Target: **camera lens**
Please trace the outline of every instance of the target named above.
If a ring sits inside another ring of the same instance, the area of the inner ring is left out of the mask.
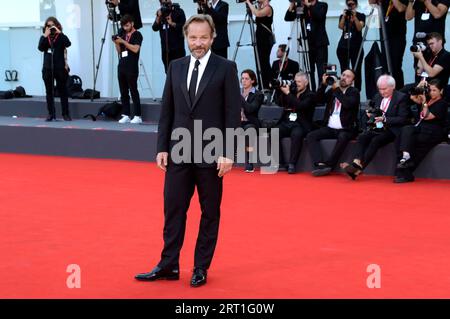
[[[414,45],[410,47],[410,51],[413,52],[418,52],[419,51],[419,47],[415,45]]]

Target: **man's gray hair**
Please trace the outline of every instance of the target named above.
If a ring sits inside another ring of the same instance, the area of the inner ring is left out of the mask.
[[[309,84],[309,78],[307,73],[305,72],[301,71],[295,74],[295,78],[300,77],[304,78]]]
[[[211,16],[202,14],[198,14],[190,17],[186,22],[183,28],[184,34],[186,38],[188,35],[188,29],[191,23],[206,23],[210,26],[211,32],[212,37],[215,38],[216,36],[215,25]]]
[[[394,78],[390,75],[382,75],[378,78],[377,82],[377,86],[378,88],[381,84],[381,83],[385,82],[388,86],[393,87],[395,88],[396,84],[396,82]]]

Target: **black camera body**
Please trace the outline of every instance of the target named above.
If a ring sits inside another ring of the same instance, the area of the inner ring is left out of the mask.
[[[423,52],[427,50],[427,46],[422,42],[416,42],[415,44],[410,47],[410,51],[413,52]]]
[[[339,80],[339,78],[337,75],[337,65],[331,64],[328,64],[324,65],[324,70],[327,77],[326,78],[326,83],[328,86],[332,86],[333,84]]]
[[[163,18],[165,18],[169,16],[172,12],[180,8],[180,6],[178,3],[166,4],[168,3],[163,3],[160,8],[161,13]]]
[[[284,86],[288,86],[292,89],[295,85],[295,81],[291,80],[275,79],[274,79],[270,81],[270,87],[273,89],[279,89]]]
[[[367,122],[366,122],[368,130],[369,129],[379,129],[377,128],[376,127],[376,118],[378,117],[382,117],[383,115],[383,111],[379,108],[375,107],[374,102],[372,101],[370,101],[368,106],[366,110],[367,112],[368,113],[369,113]]]
[[[54,26],[53,25],[50,29],[50,36],[53,37],[56,35],[56,27]],[[43,28],[43,33],[45,33],[46,29],[46,27]]]
[[[105,4],[108,8],[109,9],[113,9],[117,6],[115,4],[110,2],[109,0],[105,0]]]
[[[344,12],[344,16],[347,18],[351,18],[353,16],[353,12],[349,9],[345,9]]]
[[[119,35],[115,34],[117,35],[112,35],[112,40],[115,41],[119,38]]]

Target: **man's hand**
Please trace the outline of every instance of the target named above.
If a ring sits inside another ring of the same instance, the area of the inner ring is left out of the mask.
[[[166,19],[167,23],[171,26],[173,26],[174,23],[172,19],[171,14],[169,14]]]
[[[157,154],[156,162],[158,167],[165,172],[167,171],[168,159],[169,153],[167,152],[161,152]]]
[[[120,3],[119,2],[118,0],[110,0],[108,1],[116,6]]]
[[[375,117],[375,122],[383,122],[384,121],[384,117]]]
[[[280,89],[285,95],[289,95],[290,91],[290,90],[289,86],[284,86],[280,87]]]
[[[114,41],[114,43],[118,45],[126,43],[126,41],[119,37],[117,37]]]
[[[233,164],[233,160],[226,158],[221,156],[221,157],[218,158],[217,167],[218,172],[219,170],[218,176],[221,177],[222,177],[230,171],[231,171]]]
[[[423,58],[423,54],[422,51],[417,51],[419,52],[412,52],[413,56],[418,59],[421,60],[419,59]]]

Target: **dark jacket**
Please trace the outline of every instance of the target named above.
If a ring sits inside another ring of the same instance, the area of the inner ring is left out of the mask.
[[[124,15],[128,14],[132,16],[134,20],[134,25],[135,29],[139,29],[143,27],[140,11],[139,5],[139,1],[137,0],[121,0],[119,6],[120,15],[123,17]]]
[[[330,117],[334,110],[334,101],[336,97],[341,103],[341,107],[340,118],[343,129],[351,130],[357,128],[357,118],[359,110],[360,102],[360,94],[357,88],[353,87],[348,87],[344,94],[340,88],[338,88],[335,90],[329,89],[326,93],[327,86],[322,85],[317,92],[317,103],[326,103],[326,107],[324,115],[324,122],[327,126]]]
[[[187,79],[190,60],[190,56],[175,60],[170,64],[163,93],[161,113],[159,123],[157,148],[158,152],[169,152],[178,141],[171,139],[172,132],[178,128],[187,129],[191,135],[191,150],[194,150],[194,138],[198,138],[194,133],[194,120],[201,120],[202,134],[209,128],[219,129],[225,137],[226,128],[236,129],[240,126],[241,98],[236,64],[232,61],[227,60],[212,53],[198,87],[194,103],[191,104],[187,87]],[[229,158],[234,158],[234,150],[225,151],[226,137],[224,142],[224,150],[215,156],[225,155]],[[205,163],[202,156],[202,162],[195,165],[201,167],[213,167],[217,164]],[[207,145],[212,141],[202,141],[202,152]]]
[[[183,27],[186,21],[186,17],[184,11],[178,7],[174,7],[172,14],[171,12],[172,21],[176,24],[175,28],[171,27],[165,30],[163,27],[163,19],[161,19],[160,23],[157,23],[156,20],[152,26],[153,31],[159,31],[160,35],[161,45],[162,52],[166,52],[166,48],[168,51],[175,50],[184,49],[185,47],[183,31]],[[166,34],[167,36],[167,43],[166,45]]]
[[[227,48],[230,46],[228,34],[228,22],[229,6],[227,2],[219,0],[216,5],[215,9],[209,8],[211,7],[206,7],[202,10],[198,8],[198,14],[207,14],[211,16],[214,22],[216,29],[216,37],[214,40],[212,47],[213,50],[217,50]]]
[[[244,99],[241,94],[242,102],[242,108],[244,109],[244,113],[249,122],[256,126],[257,128],[261,127],[261,124],[258,118],[258,114],[261,107],[264,101],[264,94],[258,90],[254,93],[250,92],[246,100]]]
[[[71,43],[69,39],[64,33],[60,33],[55,39],[54,42],[50,40],[50,37],[47,38],[43,36],[41,36],[38,47],[38,51],[44,52],[43,69],[51,69],[52,63],[52,55],[49,51],[53,45],[54,54],[53,59],[53,64],[55,69],[65,69],[65,60],[64,55],[65,49],[71,46]]]
[[[299,65],[296,61],[289,59],[288,58],[285,62],[284,66],[281,71],[281,79],[286,80],[293,80],[295,76],[295,74],[299,72]],[[272,65],[272,71],[273,75],[271,76],[275,79],[278,78],[280,71],[280,66],[281,60],[275,60]]]
[[[282,117],[281,121],[289,121],[289,114],[293,112],[297,113],[297,122],[306,130],[310,131],[313,127],[313,118],[315,110],[316,104],[316,98],[315,93],[311,92],[308,87],[308,89],[297,97],[296,93],[291,93],[287,95],[282,93],[281,101],[283,106],[285,110]]]
[[[407,124],[410,114],[408,100],[409,100],[407,95],[398,91],[394,91],[393,95],[386,113],[385,114],[386,120],[385,125],[386,129],[390,130],[397,136],[399,135],[402,127]],[[380,109],[381,103],[383,98],[380,94],[376,94],[373,99],[374,105],[376,108]]]

